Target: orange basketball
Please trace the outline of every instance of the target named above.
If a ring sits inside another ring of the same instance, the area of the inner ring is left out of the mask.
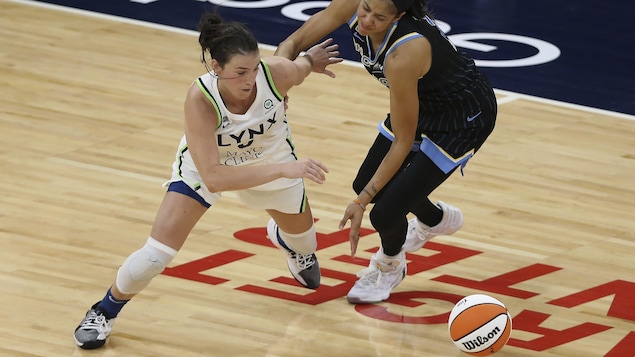
[[[455,305],[450,314],[448,325],[450,336],[457,348],[466,353],[475,356],[486,356],[498,351],[506,344],[510,336],[512,329],[512,320],[506,307],[503,303],[492,297],[481,294],[475,294],[463,298]]]

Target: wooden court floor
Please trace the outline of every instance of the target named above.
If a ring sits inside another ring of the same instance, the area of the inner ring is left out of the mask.
[[[194,34],[10,1],[0,0],[0,263],[0,356],[231,356],[235,357],[320,356],[462,356],[449,339],[445,321],[453,303],[463,296],[484,292],[506,303],[515,322],[511,340],[496,356],[635,356],[635,255],[635,122],[633,118],[499,91],[500,111],[498,125],[488,142],[467,166],[464,177],[456,174],[432,196],[461,207],[466,218],[464,228],[451,237],[437,237],[418,253],[409,255],[409,274],[386,303],[358,307],[347,304],[344,296],[380,241],[367,218],[357,260],[348,259],[347,235],[336,228],[346,205],[353,197],[351,181],[387,110],[387,92],[358,66],[338,64],[336,80],[315,74],[292,92],[288,114],[300,156],[321,159],[331,171],[324,185],[306,184],[319,231],[319,257],[324,276],[322,288],[310,292],[290,282],[283,255],[269,245],[264,235],[267,214],[243,207],[230,192],[206,214],[168,269],[122,311],[106,347],[88,352],[76,348],[71,334],[89,306],[102,297],[124,258],[143,244],[160,201],[182,130],[182,104],[188,86],[203,71]]]

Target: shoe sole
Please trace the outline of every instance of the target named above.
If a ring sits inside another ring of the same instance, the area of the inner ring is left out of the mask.
[[[82,349],[90,350],[99,348],[105,345],[106,340],[100,341],[94,341],[83,343],[79,342],[73,335],[73,337],[76,343],[76,345]]]
[[[384,299],[377,300],[372,301],[362,300],[359,298],[352,298],[347,296],[347,301],[348,303],[357,305],[370,304],[379,303],[384,301],[388,299],[390,297],[389,296]]]

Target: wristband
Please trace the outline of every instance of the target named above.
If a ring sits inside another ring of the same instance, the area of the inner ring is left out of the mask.
[[[364,212],[366,210],[366,206],[358,199],[357,198],[353,200],[353,202],[360,206]]]

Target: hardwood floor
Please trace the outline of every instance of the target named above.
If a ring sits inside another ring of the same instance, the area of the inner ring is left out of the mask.
[[[267,214],[245,208],[230,192],[206,214],[166,272],[123,309],[107,345],[96,352],[77,349],[70,335],[90,305],[102,298],[124,257],[143,244],[161,199],[182,130],[182,103],[189,84],[202,72],[195,34],[12,1],[0,0],[0,170],[4,173],[0,178],[0,356],[462,356],[449,339],[446,322],[453,303],[466,294],[486,293],[506,303],[515,322],[511,341],[497,356],[635,356],[634,265],[635,121],[630,117],[499,91],[499,122],[489,141],[466,167],[465,176],[455,175],[432,196],[461,207],[466,217],[464,228],[452,236],[437,237],[418,253],[409,255],[409,275],[395,290],[389,302],[365,306],[347,305],[344,296],[380,241],[366,218],[367,235],[360,241],[359,258],[351,261],[345,233],[336,228],[346,205],[353,197],[351,182],[387,110],[387,91],[356,65],[338,64],[336,80],[315,74],[291,93],[289,116],[299,156],[321,159],[331,171],[324,186],[306,183],[319,234],[319,259],[324,273],[323,286],[316,291],[301,289],[290,279],[283,256],[263,237]]]

